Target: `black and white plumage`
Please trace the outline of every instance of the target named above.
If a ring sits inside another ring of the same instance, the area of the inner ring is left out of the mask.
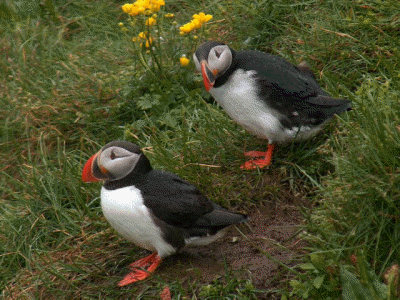
[[[265,158],[248,162],[242,167],[247,169],[269,165],[271,160],[274,144],[295,140],[307,139],[313,136],[335,115],[351,109],[351,104],[349,100],[332,98],[320,87],[311,69],[305,63],[295,66],[280,57],[256,51],[235,51],[221,42],[211,41],[203,44],[197,49],[193,56],[196,67],[202,74],[205,88],[228,114],[235,121],[249,131],[262,138],[268,139],[269,144],[267,152],[252,151],[244,154],[251,156],[265,156]]]
[[[88,160],[82,171],[82,180],[86,182],[104,180],[104,184],[101,190],[101,204],[104,216],[113,228],[123,237],[141,247],[156,252],[149,256],[131,264],[132,272],[125,277],[118,285],[122,286],[146,278],[156,269],[162,258],[171,255],[187,245],[202,245],[210,243],[223,235],[225,231],[230,225],[246,221],[245,215],[227,211],[211,201],[206,197],[194,186],[171,173],[152,169],[150,162],[137,145],[123,141],[115,141],[106,145]],[[148,266],[146,272],[137,268]]]

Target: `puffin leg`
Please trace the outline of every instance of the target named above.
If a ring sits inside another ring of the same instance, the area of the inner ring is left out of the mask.
[[[247,152],[245,154],[246,156],[257,157],[264,156],[264,158],[260,159],[252,160],[245,162],[241,167],[242,169],[249,170],[257,168],[257,167],[262,168],[270,165],[272,158],[272,156],[275,146],[274,144],[268,144],[268,147],[266,152],[257,151],[253,151]]]
[[[156,252],[144,258],[138,260],[129,265],[132,271],[123,278],[118,284],[118,286],[123,286],[139,281],[146,279],[148,277],[154,272],[161,262],[161,257],[158,256]],[[138,268],[144,268],[144,270],[140,269]],[[147,268],[146,270],[146,266],[148,266]]]
[[[253,157],[265,157],[267,152],[259,151],[247,151],[249,152],[244,152],[245,157],[246,156]]]
[[[134,262],[129,265],[130,268],[133,269],[136,267],[144,267],[150,262],[154,259],[157,254],[157,252],[155,252],[150,255],[140,259]]]

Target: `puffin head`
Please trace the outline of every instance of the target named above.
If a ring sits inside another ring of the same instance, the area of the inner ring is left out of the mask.
[[[198,71],[202,73],[204,84],[207,91],[211,89],[214,84],[216,79],[224,74],[232,64],[233,56],[232,50],[228,46],[221,42],[209,41],[210,42],[203,43],[196,51],[193,55],[193,59],[195,64]]]
[[[132,143],[124,141],[114,141],[107,144],[98,152],[91,157],[86,163],[82,172],[82,179],[84,182],[88,182],[104,180],[109,181],[117,180],[125,177],[132,172],[139,161],[140,157],[144,155],[140,149],[140,147]]]

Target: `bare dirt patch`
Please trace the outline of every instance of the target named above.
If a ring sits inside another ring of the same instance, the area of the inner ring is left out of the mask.
[[[203,284],[210,283],[214,280],[219,278],[226,273],[226,267],[233,272],[233,276],[250,279],[256,288],[262,290],[269,290],[281,284],[282,278],[277,277],[283,268],[263,254],[264,250],[274,258],[286,264],[290,264],[291,259],[296,255],[300,254],[305,243],[295,236],[301,222],[302,218],[298,207],[291,205],[282,205],[273,207],[263,207],[255,209],[249,213],[250,219],[247,226],[243,225],[238,228],[231,228],[223,238],[207,246],[192,248],[186,248],[176,255],[166,258],[162,265],[157,271],[159,276],[172,279],[181,278],[181,283],[196,281]],[[263,299],[272,299],[266,292]]]

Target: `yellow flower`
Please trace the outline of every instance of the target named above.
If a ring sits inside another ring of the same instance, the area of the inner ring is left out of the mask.
[[[184,25],[180,27],[180,31],[184,33],[188,33],[194,29],[194,25],[190,22],[191,23],[184,24]]]
[[[198,29],[201,28],[202,24],[202,22],[198,19],[194,19],[191,21],[191,25],[192,24],[194,29]]]
[[[130,11],[133,6],[133,4],[125,4],[122,6],[122,10],[126,13],[130,13]]]
[[[165,17],[168,18],[173,18],[174,16],[174,14],[172,13],[169,13],[165,14]]]
[[[138,35],[139,38],[143,39],[147,39],[147,37],[146,33],[142,32],[141,31]]]
[[[201,13],[199,14],[195,14],[191,17],[194,19],[200,19],[201,18],[200,14],[204,14],[205,13]]]
[[[136,16],[140,14],[149,15],[160,10],[160,7],[165,5],[165,1],[163,0],[138,0],[132,4],[125,4],[122,6],[122,10],[126,13],[130,14],[132,16]]]
[[[153,42],[153,38],[149,37],[151,38],[147,39],[145,44],[146,48],[149,48],[150,46]]]
[[[124,23],[120,22],[118,24],[119,27],[123,27],[124,25]]]
[[[149,48],[153,42],[153,38],[149,37],[150,38],[146,38],[146,42],[145,43],[141,43],[141,47],[143,47],[144,44],[146,48]]]
[[[205,15],[205,13],[201,12],[198,14],[192,15],[193,19],[198,20],[203,24],[203,23],[207,22],[213,18],[213,16],[208,14],[209,15]]]
[[[187,66],[189,64],[190,60],[184,56],[180,57],[180,62],[181,66]]]
[[[202,25],[206,22],[207,22],[213,18],[212,15],[206,15],[205,13],[201,12],[202,13],[192,15],[192,21],[180,27],[180,34],[183,35],[192,31],[192,30],[201,28]]]
[[[152,17],[151,17],[147,19],[145,23],[146,26],[152,26],[156,24],[156,19]]]
[[[157,1],[153,1],[153,5],[152,8],[153,12],[159,11],[161,6],[164,6],[165,5],[165,1],[163,0],[155,0]]]
[[[135,4],[125,4],[122,6],[122,10],[126,13],[127,13],[132,16],[135,16],[142,13],[144,10],[145,9],[141,6],[137,5],[137,2],[133,3]]]
[[[146,6],[146,8],[152,12],[156,12],[160,10],[160,7],[165,5],[165,1],[161,0],[149,0],[151,1],[146,1],[148,2]]]

